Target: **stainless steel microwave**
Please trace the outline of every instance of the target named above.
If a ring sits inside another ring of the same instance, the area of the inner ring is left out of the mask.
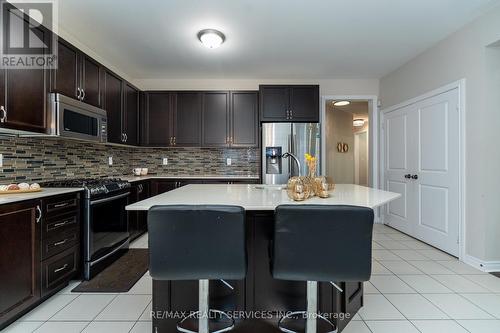
[[[51,93],[49,96],[49,134],[57,136],[104,143],[107,143],[107,115],[106,111],[88,104],[57,93]]]

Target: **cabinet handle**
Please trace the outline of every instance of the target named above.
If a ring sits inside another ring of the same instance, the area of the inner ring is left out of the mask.
[[[413,175],[410,177],[414,180],[417,180],[419,178],[417,174]]]
[[[292,119],[293,117],[293,110],[289,110],[290,117],[289,115],[290,118],[288,119]]]
[[[1,114],[0,117],[0,121],[1,123],[5,123],[7,120],[7,112],[4,106],[2,106],[4,105],[0,106],[0,110]]]
[[[170,137],[170,146],[174,145],[173,144],[173,137]]]
[[[52,245],[56,246],[59,246],[65,244],[68,240],[69,239],[64,239],[64,240],[57,242]]]
[[[175,147],[176,144],[176,136],[173,137],[173,143]]]
[[[81,100],[83,101],[85,99],[86,93],[85,95],[85,90],[84,89],[80,90],[82,91],[82,95]]]
[[[77,99],[80,100],[81,94],[81,90],[78,86],[77,88]]]
[[[404,175],[404,178],[409,179],[411,178],[411,174],[408,174]]]
[[[66,221],[54,224],[53,227],[55,228],[63,226],[64,226],[71,220],[68,220]]]
[[[128,141],[128,137],[127,133],[124,133],[124,138],[126,143]]]
[[[54,273],[56,273],[65,269],[68,267],[68,264],[66,264],[61,267],[54,270]]]
[[[56,204],[55,203],[54,208],[61,208],[66,206],[70,203],[67,202],[65,202],[60,204]]]
[[[36,206],[36,210],[38,214],[38,216],[36,218],[36,223],[39,223],[42,217],[42,213],[41,209],[39,205]]]

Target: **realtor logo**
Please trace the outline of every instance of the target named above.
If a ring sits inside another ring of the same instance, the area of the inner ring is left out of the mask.
[[[7,69],[32,69],[57,68],[57,30],[58,26],[57,17],[57,0],[16,0],[11,2],[1,1],[1,32],[0,36],[1,42],[1,55],[0,68]]]

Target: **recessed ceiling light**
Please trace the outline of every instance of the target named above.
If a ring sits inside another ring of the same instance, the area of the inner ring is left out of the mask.
[[[350,101],[334,101],[333,104],[335,106],[345,106],[350,104]]]
[[[353,126],[356,127],[360,127],[364,126],[365,122],[365,120],[363,119],[354,119],[353,122]]]
[[[197,36],[201,43],[206,47],[212,49],[218,48],[225,40],[225,35],[221,32],[217,30],[213,29],[204,29],[199,32]]]

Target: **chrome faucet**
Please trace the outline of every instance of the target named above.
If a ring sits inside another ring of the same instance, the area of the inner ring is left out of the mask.
[[[301,174],[301,167],[300,162],[297,157],[294,154],[287,152],[282,155],[282,158],[286,158],[290,157],[296,162],[298,169],[298,175],[300,178]]]

